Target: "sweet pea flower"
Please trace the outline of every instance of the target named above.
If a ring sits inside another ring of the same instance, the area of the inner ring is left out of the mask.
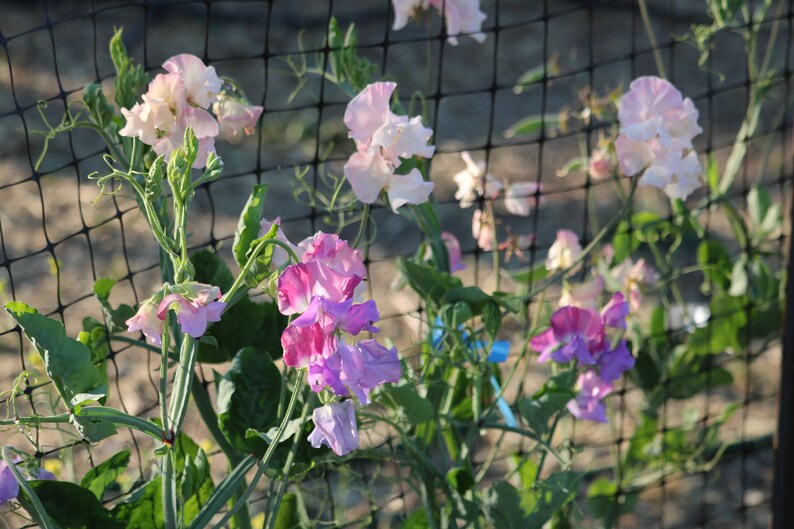
[[[222,95],[213,105],[213,112],[218,120],[220,128],[220,137],[225,140],[234,142],[239,141],[241,132],[248,136],[255,132],[256,125],[263,112],[263,106],[252,105],[227,95]]]
[[[289,240],[284,233],[281,227],[281,218],[277,217],[272,221],[263,218],[260,222],[260,230],[258,236],[262,237],[268,233],[274,224],[278,226],[276,234],[276,239],[289,247],[296,255],[300,255],[300,249]],[[275,268],[279,268],[290,261],[290,254],[282,247],[274,244],[271,262]]]
[[[606,382],[610,382],[619,379],[622,374],[634,366],[635,360],[628,348],[625,340],[621,340],[615,349],[605,351],[598,356],[597,361],[599,368],[599,377]]]
[[[417,168],[403,175],[396,174],[394,170],[401,165],[401,158],[432,157],[435,147],[426,145],[432,135],[432,130],[422,125],[420,116],[410,118],[394,114],[390,108],[390,101],[397,84],[388,82],[371,83],[350,101],[343,120],[349,131],[349,137],[356,141],[357,150],[344,166],[344,173],[358,199],[368,204],[376,201],[382,191],[386,191],[393,211],[405,204],[418,204],[426,202],[434,187],[434,183],[425,181]]]
[[[223,83],[217,75],[213,66],[207,67],[202,60],[192,54],[181,54],[172,57],[165,61],[163,68],[170,73],[179,75],[183,81],[186,94],[187,101],[200,107],[205,110],[215,101]]]
[[[430,5],[436,8],[439,12],[444,14],[446,23],[446,32],[448,36],[448,42],[452,45],[457,45],[458,41],[457,36],[462,33],[469,34],[470,37],[479,43],[483,43],[486,37],[481,31],[482,22],[486,19],[486,15],[480,9],[480,0],[429,0]]]
[[[601,314],[605,327],[625,330],[627,328],[626,319],[629,314],[629,306],[623,294],[619,292],[614,294],[607,304],[602,308]]]
[[[451,233],[446,231],[442,231],[441,236],[446,248],[449,259],[449,269],[451,273],[465,269],[466,267],[462,262],[462,252],[460,244],[457,238]]]
[[[555,241],[549,249],[545,264],[547,270],[550,271],[564,270],[571,266],[578,258],[582,252],[582,248],[579,242],[578,237],[575,233],[569,230],[558,230]]]
[[[208,156],[211,152],[215,152],[214,143],[219,131],[218,122],[205,110],[194,107],[187,107],[180,115],[175,128],[171,133],[161,137],[154,142],[153,149],[158,155],[164,155],[166,162],[170,159],[171,154],[177,149],[184,146],[184,136],[187,128],[191,128],[197,139],[198,149],[196,158],[192,165],[193,168],[202,168],[206,166]]]
[[[19,484],[6,461],[0,459],[0,505],[4,504],[16,499],[19,493]]]
[[[345,455],[360,447],[354,405],[351,400],[327,404],[314,410],[312,417],[315,427],[307,439],[315,449],[323,445],[328,446],[339,456]]]
[[[474,211],[472,222],[472,236],[476,239],[478,247],[485,251],[493,251],[496,247],[496,237],[495,228],[492,219],[480,209]]]
[[[593,310],[574,307],[563,307],[554,312],[550,320],[551,328],[531,339],[530,345],[533,350],[541,353],[537,361],[545,362],[551,359],[560,363],[566,363],[575,358],[582,364],[591,365],[596,363],[591,350],[601,339],[603,328],[603,323],[599,313]]]
[[[697,124],[698,112],[690,98],[686,98],[668,81],[655,77],[641,77],[632,82],[629,92],[624,95],[619,104],[620,134],[615,144],[621,171],[629,177],[644,171],[639,183],[661,189],[672,198],[684,199],[700,186],[701,166],[692,144],[692,139],[703,131]]]
[[[158,317],[158,307],[156,303],[150,300],[145,300],[139,307],[138,312],[124,323],[128,326],[128,332],[141,331],[150,343],[158,346],[162,345],[161,338],[163,327],[163,320]]]
[[[590,370],[578,376],[577,385],[579,392],[575,399],[571,400],[566,406],[573,416],[580,419],[603,423],[607,422],[606,412],[606,408],[603,402],[604,397],[610,393],[613,389],[611,384],[600,379],[594,370]]]
[[[395,17],[392,28],[395,32],[404,28],[410,19],[415,17],[416,14],[420,11],[428,8],[428,0],[392,0]]]
[[[159,74],[149,84],[147,93],[142,96],[143,103],[136,103],[131,110],[122,109],[123,116],[127,119],[127,123],[119,132],[120,136],[131,137],[137,137],[146,144],[153,145],[159,137],[172,133],[177,129],[178,117],[187,107],[184,84],[179,74]]]
[[[536,182],[523,182],[511,184],[508,188],[505,195],[504,204],[507,210],[514,215],[525,216],[529,216],[532,208],[536,206],[539,200],[539,193],[542,192],[542,185]]]
[[[632,311],[639,311],[642,301],[642,288],[654,285],[658,282],[659,278],[658,274],[651,265],[647,264],[644,258],[640,258],[635,264],[630,258],[625,260],[611,270],[612,277],[622,288],[628,295],[629,306]]]
[[[581,308],[594,309],[598,306],[598,300],[604,289],[604,279],[600,276],[596,276],[589,281],[577,284],[577,285],[564,284],[561,296],[558,303],[559,307],[572,306]]]
[[[301,241],[298,246],[303,253],[298,253],[302,262],[318,262],[347,277],[358,276],[362,278],[366,277],[366,268],[361,257],[359,250],[350,247],[349,243],[336,235],[322,232],[318,233]]]
[[[197,339],[204,335],[209,322],[219,322],[227,303],[215,300],[221,299],[221,293],[218,287],[199,283],[191,283],[186,285],[181,285],[184,294],[173,292],[165,296],[159,305],[157,315],[159,319],[165,320],[166,313],[170,310],[176,312],[177,320],[183,332]]]
[[[460,208],[468,208],[476,201],[479,196],[483,196],[488,200],[494,200],[502,190],[503,186],[501,182],[485,171],[486,165],[484,161],[474,162],[468,151],[462,151],[461,156],[466,165],[465,169],[455,174],[453,178],[458,187],[454,197],[460,202]]]
[[[288,266],[280,276],[277,282],[277,294],[276,298],[280,313],[287,315],[291,315],[305,312],[309,307],[314,297],[319,296],[333,302],[347,301],[353,297],[356,288],[363,278],[355,274],[345,275],[334,270],[318,261],[310,261]]]
[[[306,368],[322,359],[331,357],[336,350],[338,341],[335,333],[326,333],[319,322],[306,327],[301,327],[289,324],[281,334],[281,344],[284,351],[283,358],[286,366],[296,368]]]
[[[593,150],[588,163],[588,173],[593,180],[601,180],[608,177],[612,172],[612,161],[608,150],[601,148],[597,148]]]

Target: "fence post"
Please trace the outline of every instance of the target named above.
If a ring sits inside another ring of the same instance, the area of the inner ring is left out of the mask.
[[[794,529],[794,233],[789,233],[789,245],[787,279],[783,324],[782,359],[779,397],[779,414],[774,446],[775,450],[775,459],[771,529]],[[792,202],[790,231],[794,226],[794,204]]]

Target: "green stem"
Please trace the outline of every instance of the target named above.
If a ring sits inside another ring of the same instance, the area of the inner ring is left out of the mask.
[[[172,392],[172,400],[169,409],[169,415],[172,421],[172,439],[175,439],[179,433],[186,414],[190,396],[192,383],[194,378],[194,368],[196,361],[198,346],[198,341],[185,333],[180,350],[180,358],[178,367],[175,375]]]
[[[178,513],[176,487],[176,481],[174,459],[174,450],[169,450],[160,457],[162,468],[162,474],[161,485],[163,509],[164,529],[177,529],[178,525]]]
[[[77,414],[73,414],[77,417],[92,419],[104,419],[114,424],[114,425],[133,429],[145,434],[159,441],[163,441],[163,433],[159,426],[140,417],[132,416],[113,408],[101,406],[82,407]]]
[[[307,398],[303,407],[300,419],[300,427],[293,441],[293,444],[284,465],[282,479],[277,492],[275,502],[270,512],[270,516],[266,528],[273,529],[278,518],[278,514],[285,491],[289,482],[289,474],[301,440],[300,433],[308,415],[311,400]]]
[[[164,434],[162,438],[168,438],[168,433],[170,430],[167,409],[168,366],[169,341],[170,335],[170,311],[166,311],[161,338],[162,347],[161,352],[161,356],[159,388],[159,394],[158,399],[159,401],[161,422]]]
[[[57,423],[70,423],[71,414],[61,414],[50,416],[39,416],[19,417],[7,420],[0,420],[0,426],[7,426],[24,425],[37,426],[42,424]]]
[[[361,218],[360,222],[359,229],[352,245],[353,248],[357,248],[364,234],[367,223],[368,217],[369,219],[370,204],[364,204],[364,206],[361,214]]]
[[[227,293],[220,300],[230,306],[235,302],[238,292],[245,284],[245,280],[246,276],[255,263],[258,257],[268,244],[276,245],[284,249],[288,254],[293,262],[297,263],[299,260],[293,250],[286,244],[275,239],[268,239],[262,241],[256,246]]]
[[[32,504],[35,513],[31,513],[38,520],[36,520],[43,529],[57,529],[57,527],[50,518],[40,500],[31,486],[23,476],[10,456],[10,452],[15,452],[26,457],[29,455],[10,446],[3,446],[1,451],[3,460],[7,463],[7,467],[17,481],[21,490],[24,492]]]
[[[654,60],[660,77],[666,78],[665,70],[662,57],[659,48],[647,9],[645,0],[637,0],[638,5],[643,23],[650,43],[653,51]]]

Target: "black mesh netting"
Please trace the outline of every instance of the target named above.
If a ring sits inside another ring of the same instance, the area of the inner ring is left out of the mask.
[[[594,145],[603,129],[596,120],[579,132],[541,126],[527,135],[506,139],[504,132],[522,116],[537,115],[556,123],[561,113],[579,111],[582,102],[657,71],[654,54],[659,54],[669,79],[698,106],[703,134],[694,141],[698,152],[725,164],[744,116],[754,78],[745,61],[745,42],[734,30],[717,33],[713,50],[701,67],[699,50],[684,39],[693,24],[709,24],[704,1],[648,0],[646,10],[656,38],[649,38],[636,1],[483,0],[485,43],[462,37],[458,46],[448,44],[438,15],[394,33],[390,0],[152,1],[0,1],[0,301],[20,300],[63,320],[70,336],[78,334],[85,316],[102,317],[91,290],[97,277],[118,279],[111,301],[133,303],[145,298],[160,279],[156,246],[133,198],[125,190],[92,204],[99,191],[87,175],[102,169],[103,145],[92,132],[80,130],[54,138],[36,170],[45,143],[38,101],[47,101],[43,116],[56,124],[87,83],[98,80],[111,91],[114,71],[106,48],[115,27],[122,27],[130,55],[152,73],[174,53],[193,53],[239,83],[253,102],[265,106],[260,130],[237,145],[218,143],[226,167],[222,177],[199,190],[192,210],[190,242],[194,248],[214,247],[227,259],[238,216],[253,183],[269,183],[267,217],[282,216],[287,235],[294,241],[327,226],[322,210],[293,198],[298,174],[308,186],[320,186],[322,173],[339,171],[352,149],[342,118],[348,96],[313,74],[300,89],[290,64],[323,65],[329,53],[324,41],[331,15],[344,27],[356,23],[361,55],[376,63],[382,75],[397,82],[405,105],[416,90],[425,94],[437,149],[430,170],[444,226],[461,240],[467,269],[461,277],[478,285],[493,284],[492,255],[479,250],[471,236],[471,211],[459,208],[452,176],[463,168],[460,152],[466,150],[506,182],[541,182],[543,200],[530,216],[504,219],[512,233],[535,235],[523,258],[531,265],[542,261],[558,229],[572,229],[586,245],[593,236],[591,217],[606,218],[616,211],[613,188],[575,171],[563,178],[556,175],[566,162]],[[766,527],[772,510],[773,450],[781,361],[781,331],[762,343],[755,341],[718,361],[734,375],[731,385],[705,390],[685,407],[672,404],[661,407],[664,432],[688,420],[710,424],[733,402],[740,407],[720,432],[726,447],[719,463],[649,481],[639,495],[637,510],[620,518],[618,527]],[[791,81],[794,4],[780,0],[758,24],[758,47],[776,37],[768,59],[775,72],[766,104],[731,192],[737,210],[747,211],[750,188],[757,184],[785,206],[780,236],[768,247],[774,267],[783,268],[788,246],[792,161]],[[301,485],[326,525],[388,527],[412,512],[417,499],[399,464],[370,462],[309,479]],[[416,295],[394,288],[394,257],[413,253],[422,238],[416,227],[387,209],[375,208],[369,229],[373,242],[363,251],[369,269],[370,287],[383,315],[383,335],[393,337],[407,357],[420,338],[422,312]],[[66,426],[25,431],[34,448],[12,427],[3,439],[47,459],[63,480],[76,480],[89,466],[128,445],[134,452],[128,484],[151,473],[150,442],[127,432],[91,447]],[[110,371],[114,404],[135,415],[150,416],[157,405],[157,356],[130,344],[114,343]],[[0,317],[1,388],[8,391],[22,369],[33,373],[14,400],[19,409],[50,414],[56,405],[35,356],[9,316]],[[572,434],[594,476],[613,452],[624,450],[635,426],[636,389],[628,383],[612,397],[621,409],[608,428],[576,427]],[[706,209],[700,220],[711,236],[728,244],[731,235],[725,217]],[[638,191],[636,209],[654,209],[671,221],[676,217],[658,193]],[[188,421],[188,432],[213,454],[219,454],[196,421]],[[518,440],[495,455],[495,469],[523,451]],[[539,82],[516,91],[516,79],[531,68],[540,68]],[[698,290],[702,277],[693,273],[682,294],[708,304]],[[515,391],[532,394],[540,380],[531,367]],[[266,481],[254,497],[253,513],[267,508],[269,486]],[[521,341],[530,322],[514,325],[512,339]],[[213,366],[201,366],[203,379],[210,386]],[[661,275],[680,273],[680,263],[672,263]],[[7,523],[17,525],[25,521],[8,512]],[[517,256],[506,267],[527,266]],[[668,334],[687,331],[670,323]],[[744,249],[733,246],[732,259]],[[226,470],[217,467],[216,482]]]

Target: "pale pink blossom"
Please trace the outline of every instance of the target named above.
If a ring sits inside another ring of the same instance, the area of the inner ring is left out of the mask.
[[[277,217],[272,221],[263,218],[260,222],[260,230],[258,236],[262,237],[268,233],[274,224],[278,226],[276,234],[276,240],[282,242],[288,247],[297,255],[300,253],[300,249],[289,240],[284,233],[281,227],[281,218]],[[278,245],[274,245],[271,260],[272,265],[276,268],[279,268],[290,261],[290,256],[286,249]]]
[[[446,22],[446,32],[448,36],[448,42],[453,45],[458,45],[457,36],[462,33],[467,34],[477,42],[482,43],[486,37],[481,31],[482,22],[486,19],[486,15],[480,9],[480,0],[429,0],[430,5],[436,8],[439,12],[444,14]]]
[[[467,208],[471,206],[480,196],[484,196],[486,200],[494,200],[502,190],[503,186],[501,182],[493,177],[490,173],[486,173],[486,166],[485,161],[475,162],[468,151],[462,151],[461,156],[466,165],[465,169],[455,174],[453,178],[459,189],[455,192],[455,198],[460,201],[460,207]]]
[[[478,209],[474,211],[472,222],[472,236],[476,239],[478,247],[485,251],[493,251],[496,247],[496,238],[495,227],[493,224],[493,220],[489,215],[484,214],[482,210]]]
[[[593,180],[600,180],[606,178],[612,174],[612,160],[608,150],[601,148],[595,148],[592,153],[588,163],[588,173]]]
[[[162,65],[165,70],[173,74],[179,74],[183,81],[188,102],[195,104],[204,109],[208,109],[211,104],[215,101],[223,83],[216,74],[214,67],[208,67],[196,56],[189,54],[181,54],[170,58]]]
[[[652,286],[658,282],[659,276],[652,266],[647,263],[642,257],[635,262],[630,259],[626,259],[611,270],[611,274],[613,279],[628,295],[629,304],[632,311],[638,311],[642,302],[642,288]]]
[[[146,103],[137,103],[130,109],[122,108],[121,113],[126,119],[126,123],[124,127],[119,130],[119,135],[126,137],[137,137],[144,143],[151,146],[157,139],[158,135],[152,119],[148,119],[152,108]]]
[[[552,271],[564,270],[570,267],[578,258],[582,252],[582,248],[579,242],[578,237],[575,233],[569,230],[558,230],[555,241],[549,249],[545,264],[547,270]]]
[[[158,308],[156,303],[148,300],[140,305],[137,313],[125,322],[128,327],[128,332],[134,332],[138,331],[142,332],[149,342],[155,345],[161,345],[161,337],[163,330],[163,322],[158,316]]]
[[[656,77],[641,77],[632,82],[629,92],[624,95],[619,104],[620,133],[615,145],[621,171],[629,177],[644,172],[639,183],[661,189],[672,198],[684,199],[701,185],[700,180],[702,169],[692,143],[693,138],[703,131],[697,124],[698,112],[689,98],[685,98],[670,82]]]
[[[174,150],[184,147],[184,135],[187,128],[191,128],[196,136],[198,149],[196,158],[192,166],[194,168],[202,168],[206,166],[208,156],[211,152],[215,152],[214,143],[219,130],[217,121],[205,110],[195,107],[187,107],[180,115],[176,127],[173,132],[156,140],[152,149],[159,155],[164,155],[167,162]]]
[[[396,31],[405,27],[410,19],[414,17],[417,12],[428,8],[428,0],[392,0],[395,17],[392,29]]]
[[[218,120],[220,128],[220,137],[225,140],[230,141],[238,141],[242,133],[249,136],[255,132],[256,125],[263,111],[263,106],[249,105],[230,96],[221,96],[213,105],[213,112]]]
[[[169,74],[158,74],[149,84],[147,93],[142,96],[143,102],[149,106],[149,118],[157,130],[166,133],[170,133],[176,128],[179,114],[187,108],[187,102],[185,88],[182,77],[174,72]]]
[[[344,166],[344,173],[358,199],[365,203],[374,203],[383,191],[387,191],[393,212],[405,204],[417,204],[426,202],[434,186],[432,182],[425,181],[418,169],[412,169],[408,174],[399,175],[394,172],[401,164],[401,159],[416,157],[430,158],[434,152],[434,147],[426,144],[432,135],[432,130],[423,126],[419,116],[411,118],[394,114],[390,108],[391,97],[396,87],[396,83],[381,82],[370,84],[350,101],[345,112],[344,121],[349,130],[349,137],[356,141],[357,150]]]
[[[195,282],[178,286],[177,292],[173,292],[165,296],[159,305],[157,315],[160,320],[165,320],[166,313],[170,310],[175,311],[181,331],[197,339],[204,335],[210,322],[219,322],[226,307],[226,302],[217,301],[221,298],[220,288],[214,286]]]
[[[525,216],[529,216],[532,208],[536,206],[540,198],[540,194],[542,191],[542,185],[536,182],[522,182],[512,184],[508,187],[505,195],[504,204],[507,210],[514,215]]]
[[[563,286],[561,296],[558,303],[559,307],[572,306],[582,308],[593,309],[597,308],[599,303],[599,298],[604,290],[604,279],[600,276],[596,276],[589,281],[573,285],[566,283]]]

